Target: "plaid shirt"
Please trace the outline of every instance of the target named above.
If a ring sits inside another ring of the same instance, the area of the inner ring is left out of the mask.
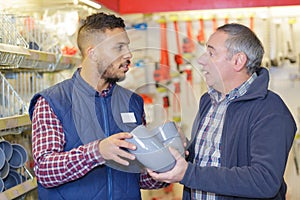
[[[100,140],[94,141],[90,143],[82,145],[69,151],[64,151],[65,137],[61,123],[46,100],[41,96],[36,103],[34,112],[32,118],[32,147],[35,173],[38,180],[44,187],[54,187],[78,179],[82,177],[95,167],[105,164],[105,161],[102,157],[99,151],[99,144]],[[154,189],[167,186],[168,184],[159,182],[152,179],[150,177],[147,173],[141,173],[140,178],[140,187],[144,189]],[[106,96],[111,86],[106,90],[102,91],[101,95]]]
[[[257,75],[255,72],[249,79],[240,86],[232,91],[223,98],[220,93],[215,90],[211,88],[208,92],[211,97],[212,104],[209,110],[204,119],[201,123],[201,128],[196,139],[194,164],[195,162],[200,166],[209,166],[220,167],[221,161],[221,139],[224,121],[227,108],[230,103],[235,99],[240,97],[246,93],[252,82],[256,79]],[[217,195],[213,193],[192,189],[192,199],[205,200],[217,200]]]

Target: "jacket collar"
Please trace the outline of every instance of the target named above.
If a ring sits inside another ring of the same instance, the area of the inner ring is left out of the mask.
[[[82,78],[80,74],[81,68],[78,68],[75,72],[72,77],[72,79],[74,82],[74,87],[75,87],[81,91],[82,92],[86,94],[84,95],[93,96],[101,96],[101,94],[90,85]],[[114,87],[117,84],[112,84],[108,89],[108,91],[106,91],[106,95],[104,96],[110,96]]]
[[[264,98],[267,94],[268,90],[269,78],[269,72],[266,68],[262,67],[261,68],[260,70],[255,73],[257,73],[257,77],[250,86],[247,91],[245,95],[241,96],[241,97],[236,99],[235,101],[246,100],[261,98]]]

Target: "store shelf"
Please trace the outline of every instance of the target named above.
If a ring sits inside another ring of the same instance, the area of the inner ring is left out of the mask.
[[[29,56],[28,54],[25,58],[25,62],[32,61],[34,64],[34,62],[38,62],[40,64],[36,64],[38,65],[43,63],[46,64],[52,64],[54,65],[52,69],[49,69],[49,71],[57,71],[71,68],[75,66],[75,65],[79,65],[81,58],[78,56],[60,55],[53,53],[29,49]],[[33,70],[34,69],[38,71],[39,69],[39,67],[32,67]],[[24,67],[28,68],[27,67],[31,68],[30,66],[24,66]],[[44,69],[48,69],[46,68],[40,67],[40,68]]]
[[[29,54],[26,58],[26,59],[38,61],[44,62],[55,63],[57,62],[57,55],[53,53],[46,52],[34,50],[29,49]],[[64,55],[62,55],[59,60],[60,63],[63,64],[78,64],[80,61],[80,57]]]
[[[26,56],[30,55],[29,50],[21,46],[10,45],[8,44],[0,43],[0,52],[9,53],[13,54],[26,55]]]
[[[54,72],[73,68],[75,66],[80,64],[81,58],[78,56],[72,56],[54,53],[41,51],[37,50],[33,50],[29,49],[29,55],[25,57],[23,64],[20,66],[20,70],[34,71],[45,72]]]
[[[66,64],[70,64],[76,66],[80,65],[81,61],[81,57],[79,56],[63,55],[61,58],[61,63]]]
[[[0,12],[0,24],[2,28],[0,30],[0,69],[7,70],[37,71],[52,72],[69,69],[80,63],[80,57],[64,55],[62,51],[58,40],[44,24],[30,17],[24,17]]]
[[[7,117],[0,118],[0,131],[10,129],[25,126],[29,126],[31,123],[30,119],[28,114],[24,114],[22,115],[18,115]],[[0,132],[0,136],[1,136],[1,132]]]
[[[8,44],[0,43],[0,64],[1,68],[15,68],[20,65],[25,57],[30,55],[29,51],[25,48],[21,46],[17,46]]]
[[[49,71],[53,72],[71,68],[75,66],[80,64],[81,60],[80,56],[60,55],[53,53],[35,50],[27,49],[23,47],[5,44],[0,44],[0,56],[2,61],[0,65],[3,70],[8,69],[13,69],[17,71],[21,70],[32,71]]]
[[[5,192],[0,193],[0,199],[3,200],[9,200],[14,199],[23,195],[36,188],[37,188],[37,185],[36,178],[31,179],[33,180],[28,180],[23,183],[20,184],[16,186],[4,191]]]

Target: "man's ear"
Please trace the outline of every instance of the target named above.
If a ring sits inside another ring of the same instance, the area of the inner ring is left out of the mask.
[[[236,72],[237,70],[237,72],[242,70],[245,66],[247,61],[247,57],[245,53],[241,52],[238,53],[233,56],[234,68]]]
[[[89,58],[90,59],[95,62],[97,62],[97,56],[95,54],[94,48],[90,47],[89,46],[86,50],[86,54]]]

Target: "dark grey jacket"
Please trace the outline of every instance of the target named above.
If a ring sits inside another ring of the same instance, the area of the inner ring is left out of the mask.
[[[185,185],[183,197],[184,200],[191,199],[190,192],[190,188],[216,193],[218,196],[218,200],[223,199],[285,199],[286,187],[283,177],[289,153],[294,137],[296,130],[296,124],[289,110],[280,97],[276,94],[268,90],[269,77],[267,69],[262,68],[258,74],[257,78],[251,85],[246,94],[241,97],[236,99],[228,106],[224,123],[221,141],[221,167],[201,167],[192,163],[194,155],[195,140],[192,140],[189,150],[190,153],[188,169],[181,183]],[[200,122],[204,117],[208,111],[211,105],[211,100],[207,93],[202,96],[199,106],[199,110],[195,119],[192,131],[192,138],[196,138],[200,128]]]

